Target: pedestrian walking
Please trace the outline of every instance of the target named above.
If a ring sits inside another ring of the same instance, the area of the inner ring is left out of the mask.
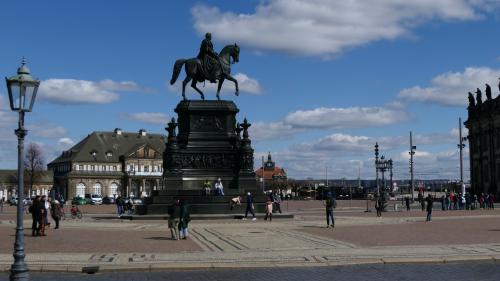
[[[124,199],[120,196],[118,196],[115,201],[115,203],[117,207],[117,214],[119,218],[124,212]]]
[[[407,195],[407,197],[405,197],[405,201],[406,209],[408,211],[412,210],[410,208],[410,199]]]
[[[42,236],[46,236],[45,233],[45,229],[50,227],[49,216],[50,207],[50,203],[45,195],[42,195],[41,201],[42,205],[42,210],[43,214],[42,219],[43,221],[41,230],[41,234]]]
[[[256,219],[254,209],[254,202],[253,197],[249,191],[247,194],[246,203],[245,218],[244,216],[243,220],[246,220],[249,212],[251,213],[253,217],[252,220],[255,221]]]
[[[336,201],[334,195],[333,197],[331,192],[328,192],[324,203],[326,214],[327,228],[332,227],[330,228],[334,228],[335,224],[333,209],[336,208]]]
[[[273,209],[273,205],[271,200],[267,200],[266,203],[266,214],[264,220],[265,218],[266,222],[269,217],[269,221],[272,221],[272,215]]]
[[[169,217],[168,220],[168,226],[171,232],[171,239],[174,240],[179,240],[179,233],[178,228],[180,215],[180,211],[179,200],[176,200],[170,207],[169,205],[168,212]]]
[[[428,194],[428,195],[425,201],[426,201],[427,205],[426,209],[427,211],[427,216],[426,221],[431,221],[432,212],[433,208],[433,199],[431,195],[432,194]]]
[[[134,206],[132,200],[134,199],[130,198],[127,202],[126,204],[126,208],[128,213],[128,215],[132,215],[134,210]]]
[[[184,200],[179,201],[180,211],[180,215],[178,227],[179,233],[179,238],[184,240],[187,239],[188,235],[188,225],[190,221],[190,216],[189,207]]]
[[[377,217],[381,217],[382,216],[382,212],[383,206],[382,208],[383,203],[381,197],[382,196],[377,196],[375,199],[375,208],[377,212]]]
[[[273,209],[281,214],[282,213],[281,206],[281,201],[282,203],[281,197],[276,190],[275,192],[274,190],[272,198],[272,202],[274,206],[274,208]]]
[[[32,203],[28,209],[32,216],[32,236],[39,236],[40,234],[40,229],[42,217],[40,198],[40,196],[36,196]]]
[[[55,229],[59,229],[59,224],[62,214],[62,212],[60,204],[58,200],[53,200],[51,204],[51,209],[50,207],[52,217],[55,222]]]
[[[489,199],[490,209],[494,210],[495,197],[494,197],[493,193],[490,193],[489,195]]]
[[[442,195],[441,200],[441,205],[442,211],[445,211],[446,209],[446,200],[445,195]]]
[[[0,199],[0,213],[3,213],[4,203],[4,199],[2,196]]]

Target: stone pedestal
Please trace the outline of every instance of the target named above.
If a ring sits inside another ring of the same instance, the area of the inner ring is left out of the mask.
[[[245,120],[241,125],[236,122],[236,115],[239,111],[234,102],[213,100],[207,101],[195,100],[197,101],[181,101],[174,110],[178,115],[178,121],[173,120],[167,126],[168,138],[163,159],[164,170],[163,179],[163,189],[153,199],[153,204],[148,207],[148,213],[157,213],[162,210],[166,211],[166,204],[170,204],[176,199],[184,199],[192,206],[191,211],[195,213],[221,213],[229,212],[229,202],[232,197],[239,195],[244,198],[247,192],[257,195],[263,194],[260,190],[253,171],[253,151],[248,134],[249,123]],[[214,184],[220,177],[226,196],[219,196],[215,199],[211,196],[206,196],[204,192],[204,182],[209,180],[213,191]],[[262,209],[265,198],[260,196],[256,196],[260,202],[255,202],[258,210]],[[243,138],[239,135],[243,131]]]

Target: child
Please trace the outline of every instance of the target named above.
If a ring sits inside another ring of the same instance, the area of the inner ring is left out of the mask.
[[[241,197],[239,196],[232,198],[230,202],[230,210],[234,210],[233,209],[235,205],[240,205],[241,203]]]
[[[266,203],[266,214],[265,219],[266,221],[269,216],[269,221],[272,221],[272,215],[273,207],[271,199],[270,201],[269,199]]]

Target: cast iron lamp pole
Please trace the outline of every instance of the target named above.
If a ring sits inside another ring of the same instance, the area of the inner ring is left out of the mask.
[[[17,206],[17,215],[16,232],[13,257],[15,262],[11,265],[10,272],[10,280],[29,280],[29,270],[25,262],[24,235],[23,219],[24,195],[24,166],[23,162],[24,156],[24,141],[27,131],[24,127],[24,112],[31,112],[33,106],[40,81],[31,77],[29,69],[27,68],[25,59],[23,57],[22,64],[18,69],[16,75],[6,79],[11,110],[19,113],[18,129],[14,130],[18,138],[18,173]]]

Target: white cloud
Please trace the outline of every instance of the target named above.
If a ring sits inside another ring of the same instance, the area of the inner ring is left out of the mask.
[[[156,124],[165,124],[169,122],[169,117],[163,113],[156,113],[145,112],[141,113],[128,113],[124,114],[125,117],[130,120],[147,123]]]
[[[351,154],[361,152],[371,151],[373,148],[373,139],[365,136],[354,136],[345,134],[341,134],[337,133],[322,138],[315,142],[310,145],[310,148],[316,151],[330,151],[338,153],[349,153]]]
[[[255,122],[249,129],[249,133],[251,138],[256,141],[266,140],[271,139],[285,139],[290,137],[305,130],[301,129],[295,128],[290,125],[286,124],[282,122]]]
[[[199,4],[193,7],[191,11],[194,21],[194,27],[200,34],[211,32],[216,39],[231,43],[235,41],[244,47],[260,50],[283,51],[294,54],[328,56],[334,56],[346,49],[381,40],[389,40],[411,35],[411,31],[417,26],[429,21],[459,21],[474,20],[481,17],[479,9],[490,10],[494,8],[485,1],[447,0],[381,0],[376,2],[356,0],[351,1],[337,0],[271,0],[260,3],[256,8],[254,13],[244,14],[238,14],[231,12],[223,12],[218,8]]]
[[[33,127],[30,130],[35,137],[50,138],[59,138],[63,137],[67,135],[67,130],[63,127],[48,123],[39,123],[37,124],[33,124],[29,127]]]
[[[361,107],[339,108],[330,108],[323,107],[310,110],[301,110],[288,114],[285,119],[284,123],[295,127],[304,128],[333,128],[337,129],[344,128],[355,128],[379,126],[384,126],[393,124],[408,120],[409,116],[404,110],[394,109],[387,107]]]
[[[66,150],[73,146],[75,143],[71,138],[63,137],[65,138],[61,138],[57,141],[57,145],[60,149],[60,151]]]
[[[97,82],[84,80],[68,79],[49,79],[41,82],[39,90],[39,99],[59,104],[105,104],[113,102],[119,99],[119,94],[116,92],[133,91],[144,91],[148,92],[152,90],[146,89],[131,81],[116,82],[108,79]]]
[[[435,103],[448,106],[456,106],[465,107],[468,103],[467,91],[474,92],[479,87],[483,93],[483,100],[485,100],[484,91],[485,83],[488,83],[492,88],[493,93],[497,93],[497,85],[500,74],[500,69],[493,69],[486,67],[468,67],[462,72],[448,72],[437,76],[431,80],[429,87],[415,86],[411,88],[403,89],[398,95],[400,98],[411,101],[415,101],[431,103]],[[497,94],[493,94],[494,99]]]
[[[238,73],[233,76],[238,82],[240,94],[243,93],[241,92],[255,95],[259,95],[263,93],[260,83],[255,79],[250,77],[246,74],[242,73]],[[198,83],[197,86],[204,94],[206,99],[210,94],[215,96],[217,89],[218,83],[211,83],[206,80],[205,84],[201,83]],[[221,95],[225,95],[229,94],[234,95],[235,91],[235,87],[234,83],[228,80],[225,80],[222,86],[221,91]],[[174,85],[168,85],[170,91],[181,94],[182,92],[182,77],[179,82],[179,78]],[[191,83],[186,84],[186,95],[194,94],[198,96],[199,94],[191,87]]]

